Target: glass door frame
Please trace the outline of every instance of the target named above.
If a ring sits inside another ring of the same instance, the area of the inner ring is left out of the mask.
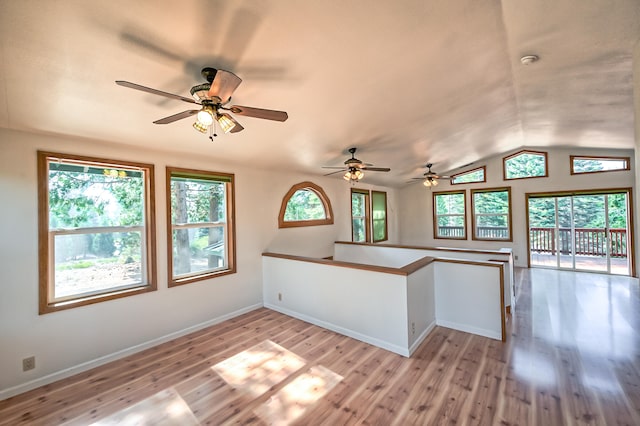
[[[527,267],[531,268],[531,241],[529,207],[529,200],[532,198],[554,198],[555,214],[555,242],[557,249],[555,269],[574,270],[578,271],[575,260],[575,222],[573,216],[573,196],[625,194],[627,203],[627,259],[629,276],[636,277],[635,268],[634,216],[633,209],[632,188],[613,188],[611,189],[584,190],[549,192],[525,193],[526,227],[527,257]],[[571,238],[572,268],[560,267],[560,263],[559,249],[560,251],[559,239],[558,202],[560,197],[570,197],[571,203]],[[588,270],[579,269],[580,271],[611,274],[611,258],[610,254],[611,246],[611,240],[609,235],[608,216],[608,201],[606,196],[606,201],[604,206],[607,226],[605,234],[606,238],[606,254],[607,267],[606,271]],[[544,269],[545,265],[533,265]]]
[[[571,220],[572,258],[573,270],[593,272],[604,273],[611,274],[611,253],[609,229],[610,230],[608,205],[609,201],[608,196],[615,194],[609,193],[603,194],[576,194],[570,197],[571,201],[571,209],[570,214]],[[575,201],[575,197],[602,197],[602,213],[604,217],[604,229],[603,233],[604,243],[604,270],[600,269],[578,268],[576,258],[579,255],[575,252],[578,245],[578,236],[576,229],[582,226],[576,226]],[[629,255],[627,255],[627,270],[630,271],[629,264]],[[626,209],[627,215],[626,222],[629,223],[628,210],[628,203]],[[629,230],[625,228],[628,239]]]

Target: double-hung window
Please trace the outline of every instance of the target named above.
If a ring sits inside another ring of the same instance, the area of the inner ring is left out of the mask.
[[[167,167],[167,209],[170,213],[168,224],[169,258],[169,286],[175,286],[235,272],[234,181],[234,175],[222,173]]]
[[[433,193],[434,218],[434,237],[446,239],[466,239],[466,209],[465,190],[460,191],[446,191]]]
[[[352,242],[367,242],[371,241],[370,236],[370,195],[368,190],[363,190],[352,188],[351,191],[351,202],[352,224]]]
[[[371,191],[372,220],[373,242],[380,242],[388,240],[387,221],[387,196],[386,192],[380,191]]]
[[[38,151],[39,251],[40,269],[39,310],[41,314],[149,291],[156,290],[153,193],[153,165]]]
[[[471,190],[473,237],[474,240],[485,240],[512,241],[511,196],[511,187],[505,187],[503,188],[491,188]]]
[[[379,242],[388,240],[387,213],[387,196],[386,192],[380,191],[373,191],[351,188],[351,195],[352,236],[354,242]]]

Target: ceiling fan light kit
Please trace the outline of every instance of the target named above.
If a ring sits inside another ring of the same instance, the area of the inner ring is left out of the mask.
[[[347,151],[351,154],[351,158],[349,158],[344,162],[344,166],[323,166],[323,168],[330,169],[337,169],[336,171],[325,174],[324,176],[327,176],[342,172],[346,172],[342,177],[353,184],[364,178],[364,171],[389,172],[390,168],[373,167],[373,164],[365,163],[355,157],[356,148],[351,148]]]
[[[208,130],[208,127],[197,120],[193,125],[194,129],[204,134],[206,134]]]
[[[238,76],[228,71],[207,67],[202,69],[201,74],[208,82],[193,86],[190,90],[193,99],[181,96],[125,81],[119,80],[115,84],[130,88],[201,106],[200,110],[188,110],[154,121],[154,124],[167,124],[197,114],[193,128],[202,133],[210,132],[210,140],[215,135],[215,123],[217,122],[225,133],[236,133],[244,129],[233,117],[223,111],[228,111],[238,115],[283,122],[287,120],[288,116],[287,112],[235,105],[228,107],[224,106],[231,101],[231,96],[242,81]]]
[[[228,133],[232,131],[234,129],[235,125],[235,124],[230,117],[226,114],[218,114],[217,116],[217,120],[221,127],[224,132],[224,133]]]
[[[424,186],[429,188],[437,186],[439,182],[437,181],[440,179],[451,179],[450,176],[439,175],[431,170],[431,168],[433,165],[432,163],[428,163],[424,166],[427,168],[427,172],[423,174],[423,176],[419,178],[411,178],[414,180],[421,180]]]
[[[209,105],[205,105],[197,114],[197,121],[201,124],[208,127],[209,126],[214,123],[213,122],[213,117],[214,113],[213,108]]]
[[[427,187],[434,187],[438,185],[438,181],[432,178],[432,177],[428,177],[423,181],[423,185]]]
[[[364,173],[356,168],[353,168],[348,171],[347,171],[343,177],[345,180],[353,182],[361,180],[364,176]]]

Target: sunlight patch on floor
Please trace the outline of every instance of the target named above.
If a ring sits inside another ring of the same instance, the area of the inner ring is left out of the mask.
[[[322,366],[314,366],[285,386],[267,401],[255,409],[254,411],[262,420],[271,425],[285,425],[289,424],[304,414],[305,411],[317,401],[325,395],[343,379],[343,377]]]
[[[551,386],[558,385],[553,363],[542,355],[519,347],[514,347],[513,353],[512,364],[514,373],[522,380],[546,386]]]
[[[271,387],[276,385],[304,366],[306,361],[292,352],[269,340],[261,343],[219,363],[212,367],[228,384],[241,391],[254,397],[258,397],[268,391]]]
[[[173,388],[168,388],[136,404],[92,424],[96,426],[108,426],[112,425],[127,426],[141,425],[190,426],[200,425],[199,423],[187,404]]]

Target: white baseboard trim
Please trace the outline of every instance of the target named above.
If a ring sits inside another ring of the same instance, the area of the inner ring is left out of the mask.
[[[501,332],[498,332],[491,330],[473,327],[465,324],[461,324],[453,322],[442,320],[437,319],[436,324],[443,327],[450,328],[456,330],[478,335],[498,340],[502,340]]]
[[[64,369],[6,389],[0,390],[0,401],[22,393],[54,382],[88,370],[105,364],[135,353],[202,329],[222,322],[263,307],[262,303],[246,307],[241,309],[215,318],[157,338],[118,351],[72,367]]]
[[[412,355],[415,351],[433,330],[433,329],[437,326],[435,318],[428,326],[418,337],[410,347],[409,350],[410,355]]]
[[[310,323],[327,329],[335,332],[361,341],[395,353],[406,357],[410,356],[409,348],[404,348],[400,346],[346,328],[294,311],[267,303],[265,303],[264,307],[284,314]]]

